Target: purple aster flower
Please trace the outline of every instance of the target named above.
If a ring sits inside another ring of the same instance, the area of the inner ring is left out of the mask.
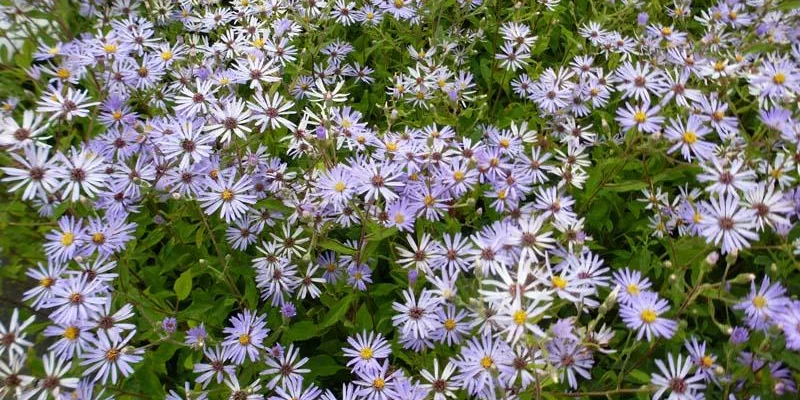
[[[591,379],[591,369],[594,363],[592,352],[583,346],[578,342],[570,340],[563,340],[560,338],[556,338],[547,344],[548,351],[548,357],[551,363],[557,368],[561,369],[561,380],[566,379],[571,389],[575,389],[578,387],[577,376],[581,376],[585,379]]]
[[[669,400],[692,400],[696,399],[697,394],[702,392],[705,386],[702,382],[704,376],[697,374],[687,377],[691,371],[692,365],[690,358],[683,359],[682,355],[678,355],[676,362],[672,354],[668,354],[668,368],[662,360],[655,360],[660,372],[651,374],[651,383],[659,388],[653,396],[653,400],[658,400],[669,390]]]
[[[189,329],[186,333],[185,343],[192,347],[199,348],[204,347],[208,338],[208,334],[205,328],[204,323],[199,324],[201,325]]]
[[[104,332],[100,331],[97,336],[98,340],[80,357],[84,360],[81,363],[82,366],[89,366],[84,372],[84,374],[96,373],[94,380],[104,384],[110,379],[111,383],[116,384],[119,374],[123,377],[127,377],[134,371],[130,364],[141,362],[144,350],[140,349],[132,349],[127,345],[136,332],[134,330],[129,333],[125,339],[112,341],[106,336]]]
[[[656,293],[647,292],[642,294],[630,304],[620,304],[620,315],[628,328],[638,331],[637,336],[637,340],[641,340],[645,335],[650,342],[655,337],[671,338],[674,334],[677,328],[678,322],[661,317],[663,313],[667,312],[670,308],[668,301],[664,299],[659,298]]]
[[[746,327],[737,326],[732,329],[730,337],[730,342],[735,345],[739,345],[744,343],[749,340],[750,331]]]
[[[512,350],[505,341],[498,338],[493,338],[489,335],[483,335],[480,339],[475,337],[462,346],[460,355],[452,361],[460,371],[455,380],[460,383],[461,387],[471,395],[476,396],[487,394],[489,399],[494,397],[496,387],[501,384],[497,375],[498,365],[508,358],[513,356]]]
[[[96,338],[92,333],[93,326],[87,322],[80,321],[76,321],[71,323],[47,326],[42,334],[46,337],[57,337],[59,339],[49,346],[48,350],[53,352],[58,356],[65,360],[70,360],[75,355],[81,356],[91,343],[95,342]]]
[[[772,283],[767,275],[764,277],[760,286],[757,290],[755,282],[751,282],[751,289],[749,294],[739,303],[733,306],[734,309],[745,311],[745,321],[750,328],[756,330],[765,330],[774,323],[774,319],[780,314],[785,312],[785,308],[791,304],[789,300],[786,296],[786,290],[779,282]]]
[[[344,357],[349,358],[347,366],[352,368],[355,373],[364,370],[375,370],[380,369],[379,361],[388,357],[391,353],[391,347],[388,341],[380,333],[364,331],[348,338],[347,341],[350,346],[343,348]]]
[[[49,316],[55,323],[69,323],[75,321],[87,321],[91,319],[101,312],[102,308],[106,301],[106,297],[97,294],[101,291],[101,283],[98,279],[89,281],[87,275],[79,276],[60,280],[53,286],[53,295],[43,307],[50,308],[55,308]]]
[[[226,358],[224,350],[218,346],[214,348],[207,347],[202,351],[209,362],[208,364],[202,363],[196,363],[193,367],[193,372],[201,374],[194,380],[198,383],[201,383],[203,388],[206,388],[213,378],[216,378],[217,384],[222,383],[225,377],[235,377],[236,366],[232,365],[225,365]]]
[[[215,180],[209,178],[206,182],[208,186],[208,191],[198,196],[205,213],[212,214],[220,209],[220,216],[228,223],[243,216],[256,201],[256,196],[247,193],[253,188],[250,177],[244,176],[235,182],[235,173],[230,172],[227,180],[222,176]]]
[[[63,168],[57,170],[57,175],[61,180],[59,186],[63,191],[63,195],[64,199],[71,199],[73,202],[79,200],[82,193],[91,198],[99,192],[106,182],[105,165],[105,159],[101,156],[95,154],[84,148],[79,151],[75,148],[71,148],[69,157],[58,152]]]
[[[222,344],[225,352],[225,358],[231,360],[237,365],[241,365],[246,357],[255,362],[259,357],[259,350],[263,350],[263,340],[267,337],[269,330],[266,326],[265,315],[259,316],[249,310],[246,310],[229,319],[232,326],[224,328],[223,331],[227,335]]]
[[[347,281],[349,285],[356,289],[360,291],[366,291],[366,283],[372,283],[371,276],[371,269],[365,264],[355,262],[347,269],[348,275]]]
[[[296,308],[293,303],[287,302],[281,306],[281,315],[286,318],[292,318],[296,316],[297,312],[296,313]]]
[[[170,335],[174,333],[177,327],[177,319],[174,317],[165,317],[162,321],[161,325],[161,329],[166,333]]]
[[[57,264],[62,264],[70,260],[76,256],[81,247],[88,238],[84,232],[83,223],[82,219],[77,219],[71,216],[65,216],[60,218],[58,222],[59,226],[59,230],[53,230],[44,237],[48,242],[44,244],[45,251],[50,262]]]
[[[419,339],[427,338],[433,330],[435,330],[440,322],[438,313],[436,313],[440,306],[441,300],[434,296],[429,290],[423,289],[418,300],[411,289],[408,289],[403,292],[405,303],[394,302],[392,307],[398,314],[392,317],[392,322],[395,327],[400,327],[401,332]]]
[[[266,368],[259,374],[264,375],[276,375],[267,383],[267,387],[273,389],[280,383],[281,388],[292,383],[302,382],[303,374],[310,372],[308,368],[300,368],[310,360],[306,357],[298,358],[300,349],[291,344],[280,356],[266,358]]]
[[[28,326],[34,322],[35,318],[33,315],[21,322],[19,320],[19,310],[15,307],[7,327],[0,321],[0,355],[3,355],[8,348],[8,357],[13,357],[14,355],[23,356],[26,348],[33,345],[31,342],[25,339],[26,335],[24,331]]]

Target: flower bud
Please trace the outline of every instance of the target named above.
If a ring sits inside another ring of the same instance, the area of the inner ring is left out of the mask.
[[[672,284],[673,283],[677,280],[677,276],[674,274],[670,274],[669,276],[669,280]]]
[[[725,259],[727,264],[731,265],[736,262],[736,261],[738,257],[738,250],[734,249],[734,250],[727,254]]]
[[[206,260],[201,258],[201,259],[198,260],[198,262],[200,265],[204,265],[206,264]]]
[[[172,193],[172,198],[175,200],[180,200],[181,198],[181,194],[179,192],[176,192]]]
[[[670,269],[673,265],[671,261],[667,260],[663,262],[664,269],[665,268]]]
[[[713,251],[706,256],[705,261],[708,265],[713,266],[718,262],[719,258],[719,254],[715,251]]]

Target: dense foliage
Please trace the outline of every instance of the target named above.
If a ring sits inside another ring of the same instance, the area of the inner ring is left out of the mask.
[[[113,398],[335,400],[626,398],[715,399],[796,398],[800,370],[799,229],[800,117],[800,15],[796,3],[769,0],[661,1],[343,0],[3,0],[0,60],[0,398],[108,399]]]

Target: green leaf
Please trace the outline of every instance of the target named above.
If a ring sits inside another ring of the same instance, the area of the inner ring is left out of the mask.
[[[339,254],[351,255],[355,255],[355,250],[333,239],[325,239],[319,242],[319,246],[325,249],[331,250]]]
[[[326,328],[333,325],[342,319],[347,312],[352,302],[357,298],[357,294],[351,294],[341,299],[330,309],[322,323],[320,324],[320,328]]]
[[[310,339],[321,334],[321,332],[317,326],[311,321],[301,321],[294,324],[283,334],[282,339],[288,343]]]
[[[182,300],[186,299],[191,291],[192,287],[192,274],[190,270],[185,270],[175,282],[173,288],[177,296],[178,300]]]
[[[312,371],[308,375],[319,376],[328,376],[333,375],[345,368],[336,362],[331,356],[325,355],[319,355],[310,358],[304,366]]]

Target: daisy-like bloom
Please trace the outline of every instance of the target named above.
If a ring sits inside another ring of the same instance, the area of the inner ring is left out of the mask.
[[[4,382],[0,390],[0,398],[9,398],[22,399],[27,398],[25,395],[35,380],[34,377],[22,374],[22,370],[25,366],[24,358],[20,356],[13,356],[6,358],[7,357],[0,358],[0,382]]]
[[[793,350],[800,350],[800,301],[791,301],[786,304],[783,311],[774,316],[775,324],[780,327],[784,334],[787,348]]]
[[[43,358],[43,364],[45,373],[45,377],[38,380],[36,385],[31,392],[29,392],[26,398],[29,399],[37,398],[37,400],[45,400],[51,397],[58,399],[63,394],[63,390],[75,390],[78,386],[79,378],[73,377],[63,377],[68,373],[72,366],[72,361],[66,362],[60,357],[57,361],[54,353],[50,352],[47,356]]]
[[[225,102],[223,107],[215,106],[211,109],[211,121],[206,125],[205,130],[212,136],[219,139],[223,143],[230,143],[233,134],[241,139],[246,139],[246,134],[248,134],[253,130],[247,125],[252,119],[250,110],[245,107],[245,103],[237,98],[231,101]]]
[[[552,236],[552,232],[543,229],[546,218],[544,215],[540,214],[522,218],[518,221],[519,229],[512,232],[511,236],[514,243],[522,247],[522,251],[519,257],[533,260],[534,262],[538,261],[539,257],[544,257],[546,252],[554,246],[555,240]]]
[[[635,66],[631,62],[627,61],[615,71],[614,77],[620,81],[618,87],[622,94],[623,99],[631,97],[639,101],[644,101],[649,103],[651,101],[650,94],[659,95],[665,91],[664,82],[661,72],[657,69],[652,70],[648,64],[637,62]]]
[[[188,120],[177,123],[178,127],[178,131],[166,137],[160,148],[167,160],[171,160],[180,157],[180,162],[179,167],[182,169],[188,168],[191,162],[197,163],[209,157],[214,140],[214,136],[207,134],[203,134],[202,130],[195,121]]]
[[[337,103],[341,103],[347,101],[348,94],[340,92],[345,82],[340,80],[332,90],[327,89],[322,79],[317,79],[315,83],[316,87],[307,92],[307,96],[314,102],[322,102],[326,104]]]
[[[739,303],[733,306],[734,309],[740,310],[744,310],[746,316],[745,321],[750,328],[756,330],[765,330],[774,323],[776,317],[785,311],[786,306],[790,305],[790,301],[786,296],[786,290],[779,282],[772,283],[767,275],[764,277],[760,286],[757,290],[755,282],[751,282],[751,289],[748,295]]]
[[[685,340],[684,345],[689,353],[689,357],[698,368],[696,373],[702,376],[705,382],[711,382],[718,383],[718,381],[715,370],[717,366],[716,363],[717,358],[715,355],[706,352],[707,343],[704,341],[700,342],[693,336],[690,340]]]
[[[104,384],[110,380],[112,384],[116,384],[119,376],[127,377],[134,371],[130,364],[139,363],[143,358],[144,350],[132,348],[128,344],[136,332],[135,330],[130,332],[123,340],[110,340],[103,331],[98,332],[97,341],[80,357],[84,360],[80,364],[87,367],[83,374],[88,374],[95,373],[94,381]]]
[[[227,335],[222,344],[225,352],[225,358],[231,360],[237,365],[241,365],[247,356],[254,363],[259,357],[259,350],[263,350],[263,341],[267,336],[270,330],[266,326],[266,315],[258,316],[249,310],[246,310],[229,319],[232,325],[223,329],[223,332]]]
[[[271,83],[278,82],[282,79],[276,75],[280,72],[279,66],[274,66],[274,62],[265,58],[248,57],[246,62],[241,58],[237,63],[235,69],[235,73],[239,81],[243,83],[249,82],[250,89],[255,89],[260,92],[263,88],[261,83]]]
[[[475,337],[462,346],[460,355],[452,361],[460,372],[455,379],[470,395],[477,396],[482,393],[493,394],[497,386],[501,384],[496,376],[498,365],[508,358],[513,356],[512,350],[504,340],[494,339],[488,334],[484,334],[479,338]]]
[[[454,304],[447,304],[440,308],[439,313],[440,326],[430,334],[432,339],[441,343],[445,343],[449,345],[460,344],[464,337],[469,336],[470,332],[470,328],[469,323],[465,321],[468,314],[465,310],[458,310]]]
[[[354,372],[371,369],[374,370],[380,368],[379,360],[387,358],[391,353],[391,348],[389,342],[379,332],[364,332],[357,334],[353,337],[348,337],[347,341],[350,346],[343,348],[344,356],[351,359],[347,362],[347,366],[352,368]]]
[[[401,190],[405,185],[401,180],[404,173],[394,164],[385,162],[378,164],[370,162],[366,165],[357,165],[353,171],[356,182],[356,191],[364,196],[366,201],[382,198],[387,202],[391,202],[395,200],[399,197],[395,190]]]
[[[423,272],[430,277],[433,273],[430,264],[433,258],[442,251],[440,246],[437,241],[432,239],[430,234],[425,233],[418,245],[411,234],[407,234],[407,240],[411,248],[410,250],[400,247],[396,248],[400,258],[396,261],[405,268],[412,267]]]
[[[660,399],[668,392],[667,400],[696,400],[705,388],[702,375],[696,374],[687,377],[692,369],[692,362],[690,358],[683,359],[682,355],[677,355],[677,362],[672,354],[668,354],[668,368],[662,360],[656,360],[660,373],[651,373],[651,384],[656,386],[658,389],[653,396],[654,400]]]
[[[57,281],[59,280],[66,269],[66,265],[58,263],[47,263],[46,267],[39,263],[37,269],[31,268],[26,272],[27,276],[37,281],[37,285],[27,291],[23,295],[22,300],[27,302],[32,299],[31,304],[35,309],[39,309],[51,298],[53,294],[52,290]]]
[[[247,104],[253,115],[253,121],[260,126],[262,130],[270,129],[275,130],[284,127],[290,131],[294,131],[297,125],[285,117],[289,115],[295,114],[294,108],[294,102],[285,100],[281,94],[277,92],[273,94],[272,98],[263,93],[256,93],[253,98],[255,102],[249,101]]]
[[[186,331],[186,335],[185,344],[193,348],[203,348],[205,345],[208,338],[208,334],[205,328],[204,323],[199,324],[201,325],[191,328]]]
[[[697,158],[701,161],[709,160],[713,157],[714,144],[703,140],[706,135],[712,132],[710,128],[706,127],[702,120],[697,115],[690,115],[685,125],[680,119],[671,119],[669,124],[665,130],[665,137],[670,141],[674,143],[667,152],[670,153],[680,150],[684,159],[691,162],[693,156]]]
[[[95,324],[98,331],[104,331],[110,340],[121,340],[121,335],[126,331],[134,330],[136,326],[131,323],[122,322],[129,319],[135,315],[131,304],[125,304],[121,307],[115,313],[111,314],[111,308],[112,302],[110,296],[101,310],[101,312],[91,321]]]
[[[429,290],[423,289],[418,299],[416,298],[412,289],[408,289],[403,292],[404,299],[406,300],[404,304],[394,302],[392,307],[398,314],[392,317],[393,326],[401,327],[401,331],[405,334],[418,339],[422,339],[427,338],[440,322],[437,311],[441,304],[441,300],[433,295]]]
[[[677,329],[677,322],[660,316],[671,309],[667,300],[659,298],[657,293],[647,292],[642,294],[630,304],[620,304],[620,314],[627,327],[637,331],[637,341],[646,336],[648,341],[652,341],[655,338],[663,337],[668,339],[672,337]]]
[[[48,351],[53,351],[59,357],[65,360],[70,360],[75,355],[81,356],[91,343],[95,341],[95,337],[92,333],[92,326],[88,322],[80,321],[76,321],[66,324],[52,325],[45,328],[43,335],[46,337],[56,337],[60,338],[48,347]]]
[[[197,363],[193,365],[193,373],[200,373],[195,380],[198,383],[205,389],[212,379],[216,378],[217,384],[222,383],[226,376],[235,379],[235,374],[236,366],[225,364],[226,359],[224,350],[218,346],[213,348],[208,347],[203,350],[203,353],[210,363]]]
[[[107,299],[103,294],[101,281],[97,280],[93,280],[89,281],[87,275],[82,275],[74,277],[59,280],[53,288],[53,295],[43,307],[56,309],[50,314],[50,318],[57,323],[69,323],[75,321],[89,321],[99,314]]]
[[[659,115],[661,109],[659,105],[651,108],[649,102],[645,101],[642,105],[635,106],[630,103],[626,103],[624,108],[620,107],[617,111],[616,121],[618,122],[624,131],[629,131],[635,127],[639,132],[654,133],[659,131],[664,121],[664,117]]]
[[[302,383],[302,375],[311,371],[307,368],[300,368],[308,362],[308,357],[302,357],[298,361],[299,349],[292,344],[290,344],[287,350],[277,357],[266,357],[267,368],[261,372],[261,375],[276,375],[267,383],[267,387],[271,389],[276,387],[280,381],[282,387],[293,384]]]
[[[786,216],[792,212],[794,208],[792,204],[786,199],[783,193],[775,189],[774,184],[761,181],[754,189],[745,193],[744,200],[744,204],[755,212],[756,223],[756,231],[763,231],[766,225],[773,229],[777,226],[790,226],[789,220]]]
[[[249,176],[244,176],[236,182],[236,173],[231,170],[227,179],[220,175],[216,180],[212,179],[207,179],[208,190],[204,193],[198,196],[205,213],[210,215],[220,209],[220,216],[228,223],[240,218],[250,209],[250,205],[254,204],[257,200],[256,196],[247,193],[253,189],[253,185]]]
[[[544,337],[545,333],[536,324],[531,321],[544,313],[550,307],[550,302],[532,301],[528,304],[523,303],[522,293],[517,293],[512,302],[502,304],[499,313],[495,320],[504,328],[503,332],[507,334],[506,341],[512,345],[519,341],[523,334],[530,332],[539,337]]]
[[[0,355],[3,355],[8,349],[8,357],[14,357],[15,354],[21,356],[25,354],[26,348],[33,344],[25,339],[26,335],[24,331],[28,326],[34,322],[36,316],[31,316],[20,323],[19,318],[19,311],[16,307],[13,312],[7,327],[0,321]]]
[[[63,167],[56,170],[56,176],[62,180],[58,187],[63,189],[63,195],[65,199],[70,199],[74,202],[78,200],[83,191],[88,197],[94,197],[106,182],[106,174],[104,174],[105,165],[105,159],[85,148],[78,151],[74,148],[71,148],[69,157],[59,153],[58,156]]]
[[[44,141],[50,137],[43,135],[49,126],[44,122],[41,114],[37,114],[32,110],[26,110],[23,115],[23,120],[21,125],[11,118],[7,118],[0,120],[0,145],[9,146],[11,150],[24,148],[32,146],[41,147],[48,147]]]
[[[556,368],[561,369],[560,374],[562,381],[565,378],[571,388],[575,389],[578,387],[577,376],[581,376],[585,379],[591,379],[591,375],[590,371],[594,363],[591,351],[581,345],[580,342],[566,338],[557,337],[547,343],[548,357],[550,361]]]
[[[517,47],[514,43],[506,42],[500,47],[500,53],[495,55],[495,59],[500,60],[500,66],[505,69],[511,71],[515,71],[525,67],[527,64],[527,60],[530,59],[531,55],[527,48],[521,46]]]
[[[218,90],[214,86],[214,82],[210,79],[202,81],[197,77],[194,91],[187,86],[182,87],[180,94],[175,99],[175,112],[186,115],[188,117],[193,117],[199,114],[205,114],[209,111],[209,106],[215,102],[214,93]]]
[[[629,305],[636,301],[641,294],[648,291],[651,287],[651,283],[647,277],[643,278],[640,272],[626,267],[626,268],[613,272],[613,280],[617,287],[619,287],[618,296],[619,302],[623,304]]]
[[[341,165],[337,165],[332,168],[322,173],[319,179],[315,184],[317,190],[316,194],[320,201],[320,206],[332,205],[336,211],[345,208],[355,192],[356,183],[350,171],[346,166]]]
[[[698,181],[705,183],[710,182],[711,184],[707,185],[705,190],[712,193],[716,193],[720,195],[727,193],[738,199],[739,192],[747,192],[756,188],[755,180],[757,175],[753,170],[746,166],[742,158],[737,158],[732,160],[729,165],[727,160],[716,157],[711,158],[712,163],[703,164],[704,172],[697,176]]]
[[[738,199],[733,195],[722,195],[718,197],[711,197],[703,208],[706,214],[702,216],[700,223],[700,232],[707,242],[722,246],[721,250],[723,254],[749,247],[752,241],[758,240],[758,234],[754,232],[756,219],[756,212],[752,209],[739,207]]]
[[[357,378],[353,383],[361,388],[358,393],[360,397],[366,400],[388,400],[396,398],[395,386],[400,375],[401,371],[397,369],[389,374],[389,360],[385,360],[383,364],[378,368],[374,369],[362,370],[356,372]]]
[[[276,396],[269,397],[269,400],[312,400],[321,399],[322,390],[313,384],[309,384],[305,389],[302,377],[300,378],[286,383],[275,388]]]
[[[750,90],[752,94],[757,95],[762,98],[768,98],[772,100],[779,100],[788,94],[800,92],[800,72],[797,67],[796,63],[787,57],[782,57],[768,56],[759,69],[758,73],[750,76]]]
[[[24,149],[24,157],[14,152],[7,153],[23,168],[9,167],[0,168],[5,175],[0,181],[5,182],[16,182],[8,188],[8,192],[14,192],[24,187],[22,196],[22,200],[32,200],[38,196],[52,193],[60,186],[58,178],[58,167],[57,159],[53,158],[48,160],[48,149],[43,147],[27,146]]]
[[[36,112],[51,114],[49,121],[57,119],[62,119],[69,121],[77,117],[86,117],[89,113],[89,108],[101,103],[98,102],[86,102],[88,95],[88,91],[75,90],[71,87],[67,87],[67,93],[62,95],[62,90],[52,86],[49,91],[45,93],[41,100],[37,104]]]
[[[426,389],[433,394],[433,400],[445,400],[449,397],[456,398],[455,392],[457,387],[452,377],[456,370],[456,365],[448,361],[444,368],[440,371],[438,358],[434,358],[433,367],[433,373],[426,369],[421,370],[420,374],[427,383],[421,385]]]

